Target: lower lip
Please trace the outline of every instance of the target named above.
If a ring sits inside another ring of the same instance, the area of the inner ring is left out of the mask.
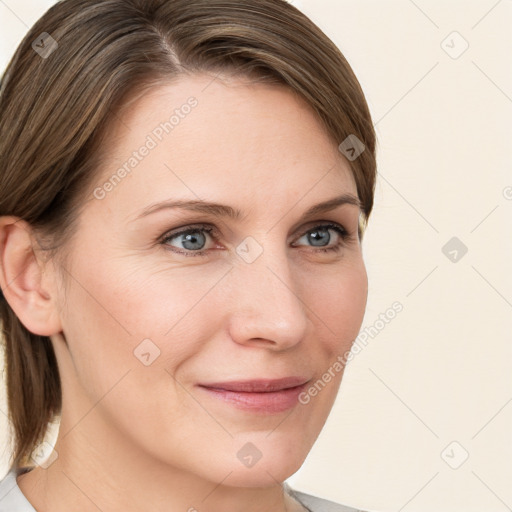
[[[270,392],[238,392],[200,386],[199,387],[209,393],[209,395],[222,400],[238,408],[261,413],[276,413],[283,412],[295,406],[298,402],[298,397],[305,388],[306,384],[278,391]]]

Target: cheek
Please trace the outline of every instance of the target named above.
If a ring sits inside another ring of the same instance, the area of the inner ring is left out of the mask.
[[[350,347],[360,331],[365,312],[368,288],[367,274],[364,263],[361,258],[344,267],[339,267],[335,272],[328,275],[317,276],[308,286],[309,293],[304,295],[306,303],[313,313],[311,317],[319,332],[325,333],[324,340],[324,346],[330,357],[335,358],[343,353]]]
[[[102,402],[106,408],[108,402],[116,410],[133,418],[140,414],[140,407],[148,403],[148,393],[152,398],[150,404],[156,397],[175,396],[174,402],[165,399],[165,409],[175,419],[187,410],[180,405],[184,392],[171,376],[181,379],[180,368],[186,367],[188,361],[198,355],[211,336],[223,307],[222,294],[210,293],[226,273],[226,265],[213,268],[207,273],[201,270],[201,266],[175,269],[150,269],[141,265],[123,267],[119,264],[111,264],[106,260],[73,270],[76,276],[66,296],[66,313],[63,322],[63,330],[70,347],[73,364],[71,368],[91,403],[96,403],[103,395],[114,396],[113,387],[124,390],[118,400]],[[87,282],[87,289],[77,284]],[[149,406],[146,414],[154,414]]]
[[[337,308],[338,312],[339,323],[345,323],[339,327],[344,329],[344,334],[349,340],[354,340],[360,329],[365,312],[368,288],[367,275],[364,267],[361,263],[354,272],[346,276],[342,281],[342,289],[340,293],[339,303]],[[336,318],[336,311],[333,312]]]
[[[134,273],[116,274],[104,267],[93,272],[80,274],[80,282],[88,282],[88,290],[94,290],[94,297],[81,286],[71,286],[67,294],[67,307],[63,321],[63,328],[73,362],[64,369],[69,381],[65,386],[79,397],[87,397],[87,401],[76,400],[72,407],[82,410],[77,417],[84,417],[94,403],[94,413],[87,416],[89,421],[94,417],[102,417],[136,440],[145,439],[149,446],[163,435],[173,442],[178,433],[187,429],[186,418],[200,415],[199,407],[186,394],[172,376],[177,368],[196,354],[205,340],[198,314],[193,308],[211,285],[203,281],[199,287],[181,282],[169,287],[170,278],[152,282]],[[80,391],[70,384],[74,378],[79,385]],[[201,321],[208,323],[204,316]]]
[[[171,371],[184,362],[198,353],[212,335],[215,323],[219,318],[219,313],[223,308],[222,295],[213,291],[230,269],[228,265],[211,266],[206,272],[200,265],[190,267],[150,269],[140,265],[136,271],[124,273],[112,299],[119,304],[117,311],[132,334],[132,350],[136,348],[141,341],[150,339],[160,352],[160,357],[155,360],[155,365]]]
[[[312,419],[308,420],[312,438],[320,431],[327,418],[336,398],[344,374],[346,357],[361,328],[366,306],[368,286],[367,275],[362,259],[342,269],[333,277],[317,280],[308,297],[307,305],[316,313],[312,317],[316,331],[314,343],[323,350],[315,349],[311,356],[316,362],[316,379],[304,393],[301,398],[304,409]]]

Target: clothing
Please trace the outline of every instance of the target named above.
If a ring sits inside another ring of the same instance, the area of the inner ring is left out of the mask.
[[[285,482],[284,485],[285,491],[297,500],[311,512],[364,512],[364,511],[344,505],[339,504],[332,501],[298,491],[293,489]],[[0,503],[0,512],[3,512],[1,508],[1,500]]]
[[[0,512],[36,512],[34,508],[23,494],[17,483],[15,470],[11,470],[0,482]],[[285,491],[306,507],[310,512],[364,512],[353,508],[349,507],[292,489],[285,481],[284,485]]]

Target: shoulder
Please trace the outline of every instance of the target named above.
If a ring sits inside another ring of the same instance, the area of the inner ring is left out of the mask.
[[[361,510],[344,505],[299,491],[292,489],[285,481],[284,486],[285,490],[308,509],[312,512],[366,512]]]
[[[11,469],[0,482],[0,512],[36,512],[19,488],[16,479],[16,472]]]

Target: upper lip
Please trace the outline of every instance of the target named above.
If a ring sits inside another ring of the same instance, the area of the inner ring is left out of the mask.
[[[232,381],[198,384],[203,387],[204,387],[229,391],[242,392],[270,392],[282,390],[299,386],[305,384],[309,380],[308,378],[292,376],[276,379],[258,379],[239,381]]]

